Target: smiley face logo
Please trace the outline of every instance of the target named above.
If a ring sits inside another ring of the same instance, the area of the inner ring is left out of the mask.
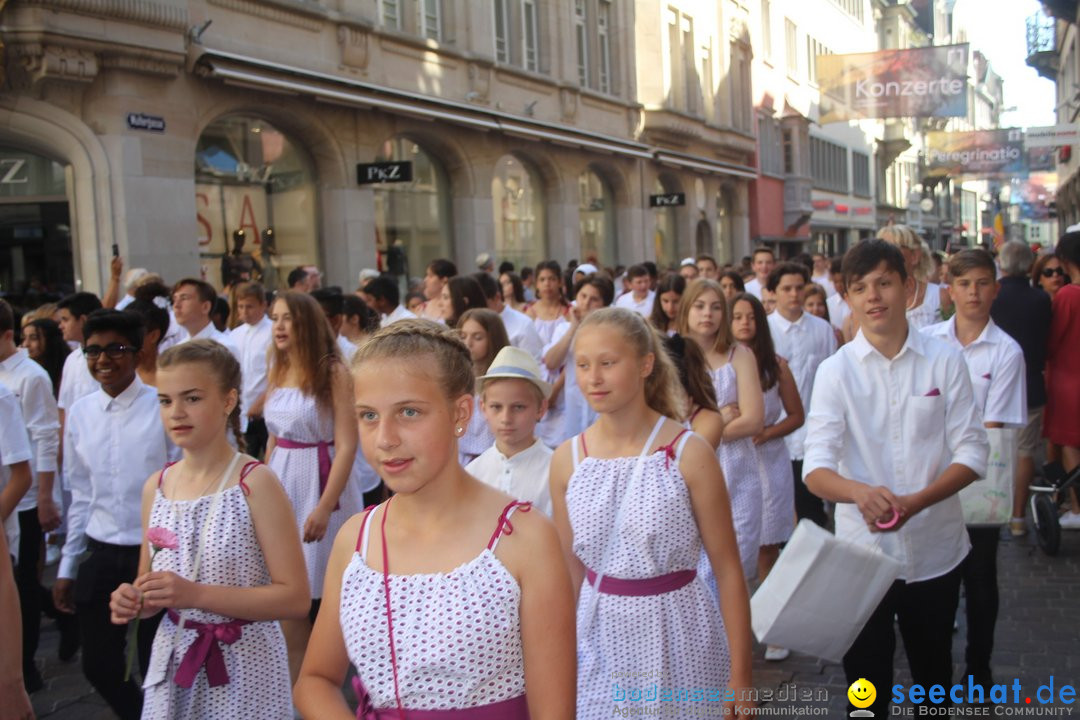
[[[849,700],[854,707],[862,709],[866,708],[873,704],[876,698],[876,689],[873,684],[864,678],[860,678],[849,687],[847,695]]]

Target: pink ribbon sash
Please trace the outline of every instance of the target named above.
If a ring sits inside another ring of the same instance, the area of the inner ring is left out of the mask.
[[[422,710],[390,708],[382,709],[374,708],[364,687],[358,677],[353,677],[352,684],[360,703],[356,716],[358,720],[528,720],[529,716],[526,696],[522,695],[512,699],[482,706],[463,709],[441,710]]]
[[[622,579],[604,575],[597,592],[620,596],[647,596],[658,595],[678,590],[692,582],[696,575],[696,570],[688,569],[650,578],[638,579]],[[595,586],[597,575],[593,570],[587,568],[587,577],[589,584]]]
[[[232,620],[226,623],[201,623],[184,620],[184,627],[198,632],[198,637],[185,654],[174,678],[175,684],[186,689],[191,688],[200,668],[205,667],[209,687],[216,687],[230,683],[220,643],[231,644],[240,639],[242,626],[250,624],[250,621]],[[167,615],[173,623],[179,625],[181,617],[174,609],[167,609]]]
[[[326,487],[332,464],[329,449],[334,443],[333,441],[328,442],[320,441],[316,443],[307,443],[291,440],[287,438],[278,438],[275,445],[284,449],[300,449],[317,448],[319,483],[319,493],[321,497]],[[336,504],[334,510],[339,509],[340,505]]]

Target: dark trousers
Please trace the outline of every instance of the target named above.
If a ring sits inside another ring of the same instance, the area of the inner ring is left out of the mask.
[[[262,461],[268,440],[268,431],[264,419],[260,416],[249,418],[247,428],[244,434],[247,455],[248,454]]]
[[[812,493],[806,486],[802,478],[803,460],[792,460],[792,465],[794,481],[795,505],[796,516],[799,520],[808,519],[822,527],[826,527],[828,520],[823,500]]]
[[[945,575],[925,581],[909,583],[901,580],[894,582],[844,657],[843,664],[848,685],[863,677],[876,687],[877,697],[870,710],[879,718],[889,717],[889,704],[893,682],[893,661],[895,650],[894,616],[898,618],[900,632],[908,659],[914,683],[927,687],[938,684],[948,688],[952,680],[952,661],[951,654],[952,628],[958,601],[961,568],[957,567]],[[947,696],[944,706],[950,705]],[[848,711],[856,709],[849,704]]]
[[[143,700],[141,688],[134,675],[124,682],[128,626],[111,624],[108,598],[120,583],[135,581],[138,569],[139,547],[111,545],[88,538],[89,555],[79,568],[74,590],[82,647],[82,667],[87,679],[122,720],[138,720],[141,716]],[[138,630],[139,664],[142,674],[146,673],[152,643],[161,615],[141,620]]]
[[[20,533],[18,554],[15,570],[15,579],[21,608],[23,676],[28,683],[39,676],[34,660],[38,648],[41,608],[41,591],[38,575],[43,534],[38,517],[37,508],[18,512],[18,521]]]
[[[967,624],[966,673],[974,676],[974,682],[978,684],[992,684],[990,664],[999,605],[999,593],[997,579],[997,559],[1000,531],[998,527],[969,527],[968,532],[972,547],[962,566],[962,580],[965,592]]]

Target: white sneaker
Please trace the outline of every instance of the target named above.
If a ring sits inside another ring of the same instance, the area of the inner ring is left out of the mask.
[[[790,655],[790,650],[783,647],[769,645],[766,649],[764,657],[766,661],[777,662],[787,659]]]
[[[1059,523],[1062,529],[1071,530],[1080,530],[1080,513],[1070,512],[1065,512],[1059,519]]]

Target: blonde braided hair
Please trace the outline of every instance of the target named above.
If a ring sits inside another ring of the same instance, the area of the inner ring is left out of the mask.
[[[372,360],[389,359],[413,361],[425,355],[432,355],[440,375],[439,382],[448,399],[454,399],[474,393],[475,377],[470,353],[457,331],[426,319],[402,319],[378,330],[367,341],[362,344],[353,357],[351,370],[355,377],[361,372],[363,364]]]
[[[229,349],[214,340],[197,338],[169,348],[157,358],[158,370],[172,368],[186,364],[201,363],[208,367],[217,380],[219,387],[225,395],[232,390],[237,390],[237,402],[228,418],[228,424],[234,435],[238,451],[245,452],[245,440],[240,429],[241,403],[241,384],[242,378],[240,365]]]

